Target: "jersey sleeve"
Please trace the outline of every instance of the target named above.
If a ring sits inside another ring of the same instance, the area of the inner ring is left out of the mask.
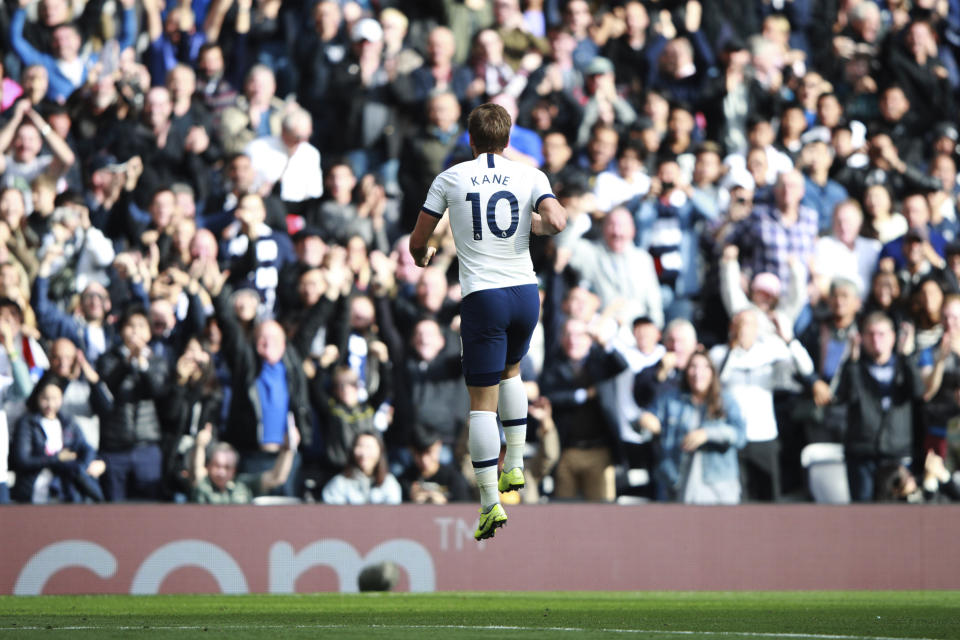
[[[533,211],[538,213],[540,205],[545,198],[555,198],[547,176],[541,170],[537,170],[533,172],[531,200]]]
[[[447,190],[446,186],[447,180],[447,173],[442,173],[433,180],[421,210],[438,219],[443,217],[444,212],[448,207]]]

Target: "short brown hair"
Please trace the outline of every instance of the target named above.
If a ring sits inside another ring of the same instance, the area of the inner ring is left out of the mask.
[[[468,118],[468,130],[474,147],[477,153],[502,151],[509,144],[510,129],[512,124],[510,116],[502,106],[491,103],[485,103],[472,110]]]

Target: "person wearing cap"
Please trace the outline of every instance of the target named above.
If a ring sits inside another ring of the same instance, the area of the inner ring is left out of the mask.
[[[818,217],[816,211],[802,204],[804,189],[803,176],[797,169],[779,175],[774,190],[774,203],[755,205],[750,217],[738,224],[726,240],[726,244],[737,244],[745,255],[745,264],[755,273],[766,271],[774,273],[788,286],[792,286],[796,276],[791,267],[792,260],[805,265],[813,253],[814,245],[818,235]],[[805,273],[799,285],[806,285]]]
[[[621,130],[626,130],[636,119],[637,115],[630,103],[619,95],[615,82],[615,72],[613,64],[608,58],[597,56],[584,68],[584,87],[587,101],[584,106],[575,146],[582,146],[588,142],[593,125],[601,119]]]
[[[740,452],[741,482],[745,501],[779,501],[782,487],[781,478],[779,430],[775,413],[774,392],[779,386],[779,381],[797,375],[812,383],[815,378],[813,363],[808,353],[793,335],[790,325],[781,325],[774,315],[774,333],[765,335],[761,333],[758,312],[754,309],[746,309],[733,316],[729,331],[729,342],[711,348],[709,355],[717,370],[717,375],[722,389],[730,394],[739,405],[746,427],[746,444]],[[754,280],[756,288],[770,287],[777,289],[779,284],[773,274],[759,274]]]
[[[443,442],[438,433],[426,428],[414,430],[414,436],[410,448],[414,464],[409,466],[398,478],[402,489],[403,501],[418,504],[446,504],[450,502],[463,502],[471,500],[471,493],[469,485],[463,475],[453,464],[442,462]]]
[[[933,127],[930,137],[930,147],[933,153],[940,154],[946,154],[953,158],[957,156],[957,145],[960,140],[960,132],[955,122],[945,121],[939,123]]]
[[[472,109],[489,100],[494,96],[505,93],[517,98],[521,95],[527,85],[529,73],[536,69],[516,71],[504,60],[504,46],[498,31],[493,28],[485,28],[479,30],[472,40],[471,56],[468,65],[472,71],[473,77],[465,92],[464,109]]]
[[[350,33],[351,45],[346,55],[331,71],[328,104],[330,109],[341,115],[329,140],[329,151],[344,155],[358,178],[370,173],[377,175],[389,193],[398,190],[397,181],[398,159],[403,136],[398,134],[397,116],[390,75],[383,64],[382,53],[384,45],[382,26],[373,18],[362,18],[353,25]]]
[[[790,268],[793,275],[791,279],[792,285],[785,289],[781,280],[776,274],[769,272],[754,273],[746,292],[742,289],[739,251],[735,245],[727,245],[723,250],[720,262],[720,296],[727,314],[731,317],[747,309],[757,310],[760,335],[769,337],[777,334],[777,324],[792,328],[806,302],[806,289],[802,284],[807,272],[799,261],[790,260]]]
[[[923,253],[933,266],[940,268],[945,266],[943,258],[947,241],[931,224],[931,213],[929,201],[923,192],[915,192],[908,195],[903,199],[901,207],[902,215],[906,218],[908,229],[915,231],[923,242]],[[879,267],[888,270],[900,270],[907,266],[905,247],[906,234],[884,244],[880,256]]]
[[[896,271],[900,283],[903,299],[908,301],[928,279],[933,279],[940,283],[944,282],[946,276],[945,271],[946,261],[936,256],[927,256],[927,239],[921,230],[911,228],[903,237],[903,247],[904,265]],[[885,271],[888,267],[888,262],[882,262],[880,269]],[[933,257],[939,261],[936,265],[931,262],[930,257]]]

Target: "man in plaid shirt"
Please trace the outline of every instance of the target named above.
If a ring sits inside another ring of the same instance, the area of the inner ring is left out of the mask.
[[[768,272],[776,274],[785,285],[791,282],[789,260],[792,256],[806,266],[812,254],[818,234],[818,215],[816,211],[800,204],[804,194],[804,183],[802,174],[796,170],[780,173],[774,191],[774,204],[756,204],[750,216],[736,226],[727,240],[727,244],[736,244],[744,257],[743,263],[753,274]]]

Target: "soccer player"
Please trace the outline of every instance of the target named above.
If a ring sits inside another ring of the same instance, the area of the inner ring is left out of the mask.
[[[475,108],[468,117],[469,142],[475,159],[455,165],[434,178],[408,244],[418,266],[427,267],[437,248],[427,244],[445,210],[449,211],[459,264],[462,293],[461,328],[463,370],[470,398],[469,450],[481,495],[481,514],[475,536],[477,541],[494,536],[495,530],[505,524],[507,517],[499,501],[499,492],[523,488],[523,450],[526,438],[527,400],[518,365],[528,349],[530,338],[539,316],[539,294],[528,248],[530,233],[553,236],[566,226],[566,212],[552,193],[547,177],[538,169],[505,159],[502,151],[508,146],[511,118],[503,107],[488,103]],[[507,446],[501,475],[496,477],[500,443],[497,415],[498,408]]]

